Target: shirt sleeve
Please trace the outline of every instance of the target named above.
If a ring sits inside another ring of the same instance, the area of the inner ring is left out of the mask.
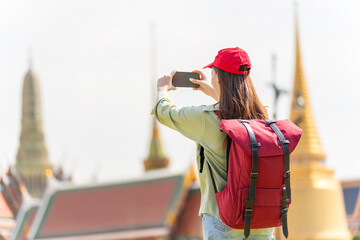
[[[202,138],[204,132],[205,126],[205,117],[203,109],[202,111],[203,106],[198,106],[178,108],[171,101],[166,91],[159,91],[157,97],[156,104],[152,111],[152,112],[160,123],[164,125],[177,131],[186,137],[197,142]]]

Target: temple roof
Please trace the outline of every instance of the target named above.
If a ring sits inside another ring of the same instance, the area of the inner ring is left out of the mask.
[[[15,226],[15,222],[14,218],[15,218],[17,212],[15,199],[14,199],[10,189],[9,183],[9,179],[5,176],[0,176],[0,230],[0,234],[3,238],[7,239],[9,238],[11,233]]]
[[[0,218],[13,218],[14,216],[14,215],[10,208],[2,191],[0,193]]]
[[[18,215],[16,219],[16,226],[13,231],[11,235],[11,240],[28,240],[27,234],[28,234],[38,209],[40,205],[40,199],[33,198],[26,192],[24,192],[23,197],[23,201]]]
[[[4,196],[2,192],[0,192],[0,235],[7,239],[9,237],[12,230],[15,226],[14,214],[13,213]]]
[[[9,178],[6,176],[1,176],[0,179],[0,191],[2,195],[13,214],[13,216],[16,216],[20,206],[20,202],[17,199],[11,185],[10,184]]]
[[[298,23],[296,17],[296,50],[295,69],[293,91],[292,96],[291,107],[290,120],[302,129],[303,133],[301,138],[297,147],[291,156],[293,162],[296,161],[296,162],[317,160],[323,160],[327,157],[322,147],[321,143],[316,127],[312,112],[310,99],[308,93],[303,66],[301,55]]]
[[[136,237],[136,239],[150,239],[161,236],[168,236],[171,232],[173,224],[178,220],[179,212],[183,209],[185,200],[189,198],[193,208],[199,198],[194,195],[188,195],[190,187],[194,180],[193,168],[184,173],[173,174],[166,170],[157,170],[157,174],[146,174],[142,178],[120,182],[75,186],[69,183],[61,184],[53,180],[48,186],[43,198],[43,203],[38,210],[29,234],[31,239],[128,239]],[[196,216],[200,202],[196,207]]]
[[[22,192],[24,188],[23,181],[22,181],[20,176],[19,176],[14,168],[10,167],[7,172],[6,174],[9,184],[8,182],[8,187],[11,194],[14,200],[20,206],[22,199]]]
[[[201,230],[202,228],[201,222],[199,219],[198,213],[201,200],[201,196],[200,187],[195,185],[191,189],[185,202],[184,208],[181,212],[178,222],[175,227],[173,235],[179,238],[190,239],[188,238],[195,239],[203,234]]]

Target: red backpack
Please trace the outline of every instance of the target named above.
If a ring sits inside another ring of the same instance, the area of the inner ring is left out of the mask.
[[[288,237],[287,216],[288,208],[291,201],[290,178],[290,173],[289,169],[290,161],[290,154],[295,148],[302,134],[302,130],[289,120],[270,121],[260,120],[255,120],[225,119],[220,121],[220,129],[228,134],[227,155],[227,184],[221,192],[217,190],[211,167],[207,162],[212,180],[220,216],[221,220],[227,225],[232,228],[239,229],[244,229],[244,234],[246,238],[250,235],[250,229],[274,227],[282,225],[283,233],[286,238]],[[204,160],[204,150],[201,146],[200,153],[200,173],[202,171]],[[215,112],[219,117],[219,112]]]

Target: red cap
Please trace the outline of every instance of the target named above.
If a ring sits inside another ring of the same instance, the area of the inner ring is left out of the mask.
[[[234,48],[226,48],[219,51],[218,54],[213,62],[205,66],[204,68],[211,68],[214,66],[224,71],[229,72],[235,74],[245,75],[249,75],[251,67],[250,59],[247,53],[243,50],[240,48],[236,47]],[[244,65],[249,69],[244,70],[242,68],[240,72],[240,67]]]

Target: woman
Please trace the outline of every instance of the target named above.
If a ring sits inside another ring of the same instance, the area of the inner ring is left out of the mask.
[[[267,111],[258,99],[254,86],[249,75],[251,67],[250,60],[246,52],[239,48],[227,48],[219,51],[213,62],[203,68],[212,68],[212,74],[210,82],[201,71],[197,70],[193,71],[200,74],[200,80],[191,79],[192,82],[201,86],[193,90],[199,90],[212,97],[218,102],[214,105],[201,106],[178,108],[172,103],[167,94],[168,91],[177,89],[170,84],[175,71],[158,79],[157,88],[158,92],[156,104],[153,111],[159,122],[179,132],[188,138],[196,142],[198,153],[203,145],[205,158],[212,170],[215,178],[217,189],[222,190],[226,185],[227,174],[226,157],[226,134],[219,130],[220,119],[263,119],[264,120],[268,118]],[[199,214],[203,220],[203,239],[244,239],[243,230],[239,230],[233,229],[225,225],[220,219],[214,191],[212,186],[212,182],[207,165],[204,165],[204,170],[199,174],[201,194],[201,203]],[[256,239],[274,239],[272,235],[275,228],[265,228],[263,229],[252,229],[249,240]],[[219,110],[220,118],[214,112],[215,110]],[[197,163],[200,165],[198,156]]]

